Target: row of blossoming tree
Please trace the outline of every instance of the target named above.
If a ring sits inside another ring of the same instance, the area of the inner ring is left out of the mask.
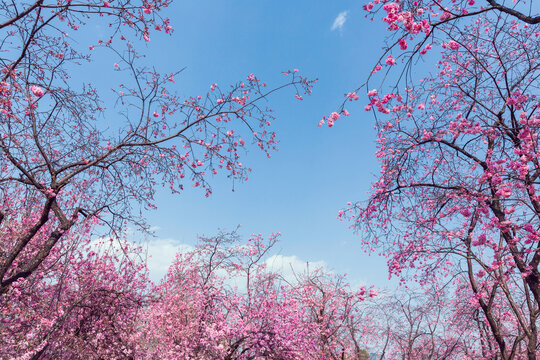
[[[367,110],[375,111],[382,172],[367,203],[357,203],[339,214],[352,220],[367,247],[387,255],[390,274],[417,280],[421,291],[401,289],[375,298],[375,290],[353,289],[344,278],[316,268],[288,279],[265,268],[264,258],[278,238],[255,235],[242,245],[235,232],[202,239],[194,251],[179,254],[164,280],[156,286],[149,281],[142,250],[122,239],[128,227],[147,228],[141,211],[154,207],[153,194],[160,184],[179,194],[188,183],[211,195],[210,176],[222,173],[239,182],[247,178],[250,169],[240,162],[243,149],[252,146],[269,154],[276,146],[276,135],[271,129],[272,111],[263,103],[273,92],[290,87],[298,100],[314,85],[295,70],[286,72],[283,84],[271,88],[253,75],[227,88],[212,84],[206,94],[183,99],[174,93],[174,73],[161,73],[146,67],[137,49],[157,35],[174,31],[170,21],[162,16],[168,1],[39,0],[14,2],[0,1],[1,60],[0,119],[0,357],[8,359],[266,359],[366,359],[366,347],[385,359],[535,359],[538,355],[540,198],[537,193],[539,173],[537,129],[540,125],[538,94],[540,18],[534,15],[533,2],[498,3],[494,0],[375,1],[364,6],[370,17],[382,13],[392,35],[380,61],[373,69],[367,88],[385,71],[387,80],[399,69],[394,86],[383,80],[377,90],[369,90]],[[81,70],[104,59],[114,60],[113,97],[103,95],[99,86],[80,81]],[[417,79],[417,63],[425,57],[428,62],[438,58],[437,71]],[[344,108],[322,121],[331,126],[347,112]],[[99,39],[87,27],[92,22],[106,29]],[[359,100],[358,90],[347,95],[347,101]]]

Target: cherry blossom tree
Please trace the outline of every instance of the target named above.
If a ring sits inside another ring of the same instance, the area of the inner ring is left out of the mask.
[[[368,336],[369,330],[366,332],[364,314],[360,313],[362,303],[366,300],[370,300],[376,297],[378,293],[373,288],[367,289],[362,285],[354,292],[344,275],[331,274],[323,269],[315,269],[304,273],[296,274],[296,280],[291,289],[295,297],[307,311],[308,322],[314,327],[319,357],[326,359],[360,359],[364,356],[363,337]]]
[[[80,359],[127,358],[132,357],[134,353],[132,334],[136,329],[138,318],[144,307],[148,283],[144,262],[136,259],[142,252],[125,241],[120,248],[113,239],[102,239],[95,241],[88,241],[86,235],[58,243],[42,264],[40,269],[27,278],[21,279],[12,284],[9,292],[0,298],[0,357],[8,359]]]
[[[411,88],[415,82],[415,77],[424,62],[432,60],[431,54],[441,46],[445,48],[459,46],[449,35],[449,31],[456,28],[462,28],[482,16],[502,17],[507,21],[515,21],[526,26],[534,26],[540,23],[540,11],[533,0],[502,1],[498,0],[374,0],[364,4],[363,8],[366,13],[366,17],[372,21],[379,19],[386,24],[389,34],[383,46],[384,50],[365,81],[356,89],[347,93],[340,109],[319,121],[319,126],[326,124],[331,128],[342,115],[349,116],[346,106],[348,102],[355,101],[360,99],[359,93],[363,88],[367,94],[375,88],[381,88],[386,85],[395,90],[399,88]],[[365,110],[377,109],[385,111],[384,107],[378,108],[369,103]]]
[[[355,350],[352,339],[356,334],[351,334],[347,326],[366,290],[353,291],[342,278],[321,273],[299,275],[297,281],[287,282],[280,275],[267,270],[262,258],[278,239],[275,234],[266,239],[259,235],[253,235],[246,244],[239,244],[238,235],[234,232],[207,238],[201,237],[199,246],[193,251],[178,255],[165,280],[155,289],[156,298],[143,317],[138,344],[139,358],[202,358],[225,359],[296,359],[300,358],[319,359],[361,359],[362,349]],[[241,281],[234,284],[230,282],[231,277]]]
[[[272,235],[267,241],[259,236],[252,237],[247,245],[239,246],[238,235],[234,232],[220,234],[214,237],[202,237],[196,249],[186,253],[179,253],[166,278],[155,290],[157,297],[144,314],[139,343],[139,358],[196,358],[237,359],[258,358],[269,356],[286,359],[295,357],[309,349],[302,346],[309,329],[301,327],[303,314],[298,304],[290,301],[280,301],[280,290],[273,285],[274,277],[258,272],[262,264],[252,261],[259,258],[275,243],[276,237]],[[241,274],[240,281],[245,282],[245,292],[241,291],[227,280]]]
[[[138,333],[143,312],[147,310],[147,291],[150,286],[142,252],[123,241],[128,226],[146,229],[142,211],[156,207],[152,196],[160,184],[179,194],[188,185],[201,188],[207,197],[211,194],[210,178],[221,173],[237,182],[246,180],[251,169],[242,163],[241,155],[251,146],[268,154],[277,147],[276,134],[269,128],[274,118],[266,103],[268,95],[287,87],[294,88],[297,98],[310,93],[312,84],[295,70],[284,72],[282,84],[271,88],[252,74],[232,86],[209,85],[208,93],[183,99],[174,93],[175,78],[180,72],[160,73],[145,64],[144,44],[160,33],[171,34],[173,30],[170,20],[161,15],[170,2],[119,0],[110,1],[39,0],[32,1],[0,1],[1,72],[0,87],[0,238],[0,357],[18,359],[86,359],[133,358],[139,356]],[[97,69],[101,75],[93,85],[84,75]],[[104,32],[98,36],[88,24],[99,26]]]
[[[377,113],[378,145],[377,156],[381,162],[381,174],[367,203],[358,203],[341,212],[340,216],[351,218],[356,229],[363,234],[366,246],[387,255],[390,275],[409,276],[423,284],[449,276],[460,279],[469,285],[462,288],[478,311],[484,331],[482,341],[497,345],[490,358],[513,359],[521,358],[534,359],[538,357],[538,306],[540,299],[539,247],[538,162],[538,126],[540,119],[538,94],[539,56],[539,18],[521,2],[510,8],[489,0],[484,8],[472,1],[436,2],[392,2],[382,1],[379,10],[388,13],[384,20],[398,38],[388,49],[384,62],[389,69],[403,61],[405,72],[398,84],[404,81],[405,88],[375,89],[368,92],[370,101],[366,108]],[[413,76],[414,60],[432,48],[441,48],[436,74],[417,79]],[[404,53],[394,58],[391,53],[398,45]],[[357,100],[357,93],[349,93],[348,99]],[[379,63],[373,72],[381,70],[384,63]],[[407,41],[418,41],[409,48]],[[365,9],[373,11],[373,3]]]
[[[374,74],[386,68],[387,76],[382,79],[381,84],[387,79],[391,69],[395,67],[404,70],[399,78],[398,82],[407,87],[413,79],[415,71],[418,67],[418,61],[421,61],[439,46],[456,46],[448,35],[448,30],[456,27],[460,28],[474,21],[480,16],[503,17],[509,21],[516,21],[521,24],[535,25],[540,23],[540,16],[532,1],[524,0],[513,1],[485,0],[429,0],[425,1],[409,0],[392,1],[388,0],[377,0],[366,3],[363,8],[366,12],[366,17],[372,20],[381,15],[381,20],[385,23],[390,34],[385,44],[385,50],[372,70],[372,74],[364,85],[371,90],[370,81],[376,80]],[[356,99],[353,93],[347,100]]]
[[[446,294],[440,288],[432,287],[425,289],[413,290],[409,288],[401,287],[394,291],[383,294],[374,301],[365,304],[364,314],[370,314],[363,320],[368,322],[372,335],[366,341],[366,345],[377,353],[380,359],[483,359],[490,358],[480,352],[480,346],[477,328],[464,321],[460,322],[457,320],[470,320],[471,306],[460,307],[460,312],[455,311],[458,307],[453,304],[456,298]]]
[[[220,172],[239,182],[247,179],[250,168],[241,163],[242,150],[252,144],[268,154],[276,147],[276,135],[269,127],[273,118],[271,110],[261,103],[268,95],[285,87],[296,88],[297,97],[310,92],[311,83],[295,71],[285,72],[286,78],[282,85],[270,89],[253,74],[229,88],[212,84],[206,94],[183,99],[173,93],[174,77],[179,73],[160,73],[147,67],[137,49],[152,36],[173,31],[169,19],[161,17],[161,11],[170,4],[162,0],[150,1],[119,0],[115,1],[38,1],[32,2],[0,1],[1,59],[0,161],[1,175],[0,232],[6,240],[0,246],[0,294],[6,293],[13,284],[37,271],[62,238],[85,231],[87,225],[106,227],[116,234],[130,224],[144,228],[140,210],[155,207],[153,196],[156,186],[164,185],[177,194],[187,184],[202,188],[207,196],[212,192],[208,178]],[[103,59],[110,58],[114,69],[112,79],[118,78],[120,83],[106,85],[114,88],[113,98],[104,99],[102,88],[80,80],[80,74],[95,62],[103,69],[97,54]],[[100,24],[106,33],[99,39],[87,26],[91,21]],[[83,37],[75,42],[71,34]]]

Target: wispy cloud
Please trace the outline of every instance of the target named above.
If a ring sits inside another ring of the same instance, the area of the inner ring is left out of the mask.
[[[152,239],[145,244],[146,246],[148,256],[147,260],[147,264],[150,274],[150,278],[156,282],[162,279],[166,275],[168,268],[172,265],[177,253],[185,253],[194,250],[193,246],[186,244],[182,244],[173,239]]]
[[[274,255],[266,259],[265,263],[269,271],[279,273],[287,282],[295,282],[297,276],[302,275],[307,272],[319,269],[323,269],[329,272],[327,264],[323,261],[317,261],[307,262],[294,255],[292,256]]]
[[[102,254],[116,252],[123,254],[125,249],[138,247],[142,245],[143,252],[140,259],[146,262],[149,272],[150,279],[157,283],[166,275],[169,268],[174,261],[178,253],[186,253],[194,250],[193,246],[182,243],[174,239],[168,238],[163,239],[159,238],[154,238],[142,242],[138,241],[120,240],[116,238],[104,237],[93,239],[92,244],[95,252]]]
[[[331,29],[332,31],[339,30],[341,31],[347,19],[347,14],[348,16],[349,11],[343,11],[338,14],[333,23]]]

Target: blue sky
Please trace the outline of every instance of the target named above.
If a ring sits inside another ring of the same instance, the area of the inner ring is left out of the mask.
[[[253,148],[241,161],[254,169],[248,181],[234,187],[226,177],[212,178],[213,194],[208,200],[201,191],[187,186],[183,194],[175,197],[164,190],[157,193],[158,210],[147,214],[148,222],[158,229],[151,248],[154,276],[161,273],[179,244],[195,244],[197,234],[213,235],[220,229],[230,230],[241,224],[241,234],[282,232],[282,239],[273,253],[304,261],[322,261],[335,272],[348,273],[353,283],[373,284],[377,287],[388,287],[386,261],[382,258],[364,253],[357,235],[348,229],[349,223],[337,221],[337,212],[349,201],[365,200],[369,189],[379,170],[374,156],[376,135],[372,114],[363,112],[364,98],[348,107],[352,116],[340,118],[332,128],[316,126],[319,120],[338,108],[345,94],[362,83],[381,54],[384,37],[387,33],[382,25],[368,22],[358,1],[199,1],[195,2],[176,2],[166,11],[175,30],[172,36],[154,34],[148,46],[148,61],[160,71],[169,72],[185,67],[185,71],[176,79],[177,91],[182,96],[204,94],[213,82],[223,85],[237,82],[252,72],[272,86],[282,82],[281,71],[298,68],[303,75],[320,79],[311,96],[300,102],[294,99],[294,92],[286,90],[270,98],[269,105],[275,110],[277,118],[273,126],[280,140],[279,151],[270,159]]]

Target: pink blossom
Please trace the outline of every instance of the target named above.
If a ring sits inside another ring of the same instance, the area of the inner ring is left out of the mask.
[[[440,19],[442,21],[444,21],[450,19],[452,15],[449,12],[445,11],[441,14]]]
[[[44,94],[44,90],[39,87],[34,85],[35,86],[31,86],[30,90],[34,95],[35,96],[39,98],[43,96]]]
[[[378,92],[377,89],[372,89],[374,90],[371,90],[366,94],[370,97],[374,97],[378,96]]]
[[[153,6],[152,4],[148,4],[143,8],[143,12],[146,14],[151,14],[152,12]]]
[[[387,65],[391,65],[389,66],[395,65],[395,59],[391,56],[393,55],[388,55],[386,61],[385,61]]]
[[[372,73],[375,73],[381,70],[382,68],[382,66],[381,65],[377,65],[372,71]]]
[[[403,38],[398,41],[398,42],[400,46],[401,50],[406,50],[408,46],[407,42],[406,42]]]
[[[456,42],[452,40],[448,42],[448,47],[453,50],[455,50],[459,49],[460,45]]]
[[[481,269],[481,271],[480,269],[477,273],[477,276],[480,278],[484,277],[486,273],[485,272],[485,271]]]
[[[347,96],[349,98],[349,102],[350,101],[356,100],[355,101],[359,99],[359,96],[355,93],[357,92],[351,92],[353,93],[348,93]]]

